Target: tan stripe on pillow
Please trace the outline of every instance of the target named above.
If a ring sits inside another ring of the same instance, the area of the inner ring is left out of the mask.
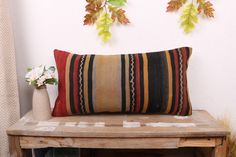
[[[129,60],[128,55],[125,55],[125,82],[126,80],[125,84],[126,92],[125,90],[126,94],[126,112],[129,112],[130,108],[130,93],[129,78]]]
[[[168,70],[168,101],[167,108],[165,113],[169,113],[171,109],[172,103],[172,99],[173,95],[172,92],[173,94],[172,90],[173,86],[172,88],[172,68],[171,63],[170,56],[168,51],[166,51],[166,55]]]
[[[143,111],[141,112],[145,113],[147,110],[149,98],[149,96],[148,92],[149,88],[148,85],[149,87],[148,80],[148,67],[147,56],[146,54],[142,54],[143,60],[143,73],[144,79],[143,77],[144,81],[144,100]]]
[[[70,77],[69,79],[70,74],[69,76],[70,70],[71,59],[73,55],[74,54],[69,54],[67,58],[66,65],[66,73],[65,75],[66,79],[65,77],[66,92],[66,108],[69,115],[70,115],[72,114],[70,106],[70,79],[69,81]]]
[[[121,110],[121,71],[120,73],[121,67],[121,56],[119,55],[115,55],[113,56],[96,56],[95,58],[96,70],[95,74],[96,84],[95,94],[96,92],[95,103],[95,112],[120,112]]]
[[[90,58],[90,55],[87,55],[85,60],[84,69],[84,76],[83,74],[84,80],[83,78],[84,86],[84,98],[85,108],[87,113],[90,113],[89,107],[88,94],[88,70]]]

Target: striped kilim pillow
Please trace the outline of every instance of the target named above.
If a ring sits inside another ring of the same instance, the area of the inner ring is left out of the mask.
[[[54,52],[59,77],[58,94],[53,112],[53,116],[60,116],[77,115],[100,113],[142,113],[159,114],[188,115],[192,114],[192,109],[188,92],[186,71],[188,66],[188,60],[191,54],[191,48],[186,47],[160,52],[114,55],[81,55],[69,53],[64,51],[56,50]]]

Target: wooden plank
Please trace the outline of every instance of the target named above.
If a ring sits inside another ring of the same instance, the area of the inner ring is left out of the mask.
[[[18,122],[7,130],[7,133],[10,135],[34,136],[67,137],[121,137],[125,137],[129,138],[136,137],[186,137],[213,137],[226,136],[230,132],[220,124],[218,124],[206,111],[198,110],[197,111],[193,111],[193,115],[186,118],[179,118],[179,119],[174,116],[168,115],[93,115],[61,117],[54,117],[47,122],[59,122],[60,126],[56,127],[54,131],[36,131],[38,122],[33,119],[31,111]],[[155,122],[176,123],[192,123],[196,124],[196,127],[155,127],[145,126],[146,123],[157,123]],[[71,127],[66,127],[65,124],[67,122],[75,122],[77,123],[82,121],[87,122],[91,125],[87,128]],[[124,121],[131,121],[140,122],[141,127],[133,128],[124,128],[122,125]],[[96,122],[105,122],[105,127],[101,128],[91,126]]]
[[[22,148],[35,148],[58,147],[65,147],[88,148],[114,148],[121,149],[119,148],[126,149],[159,149],[164,148],[168,149],[172,148],[189,147],[215,147],[216,145],[216,140],[213,138],[188,138],[190,139],[184,138],[185,139],[179,138],[66,138],[60,137],[62,138],[56,137],[20,137],[20,144]]]
[[[202,128],[194,129],[195,130],[187,128],[192,131],[191,132],[187,132],[182,129],[176,128],[172,128],[172,130],[176,130],[176,132],[171,131],[167,130],[165,132],[165,128],[148,128],[136,128],[137,129],[131,128],[127,129],[121,128],[86,128],[88,129],[82,128],[70,128],[61,127],[57,128],[53,131],[37,131],[31,128],[28,129],[30,130],[15,130],[10,133],[8,133],[9,135],[30,136],[37,136],[42,137],[40,136],[51,137],[83,137],[87,138],[106,137],[123,138],[123,137],[127,138],[140,137],[145,137],[149,138],[154,137],[158,138],[165,137],[170,137],[168,138],[175,137],[211,137],[226,136],[227,132],[220,130],[209,129],[208,132],[204,131],[202,131]]]
[[[20,144],[19,137],[17,136],[8,136],[9,145],[10,157],[25,157],[25,153],[24,152],[20,146]]]
[[[173,148],[178,148],[179,138],[122,138],[124,139],[118,138],[69,138],[47,137],[20,137],[20,144],[22,148],[36,148],[57,147],[64,147],[85,148],[106,148],[127,149],[157,149],[164,148],[168,149]]]
[[[179,145],[179,147],[215,147],[216,145],[216,138],[181,138]]]
[[[212,157],[226,157],[227,151],[227,145],[226,138],[225,137],[217,139],[217,143],[218,143],[220,144],[215,147],[214,148],[212,153]]]

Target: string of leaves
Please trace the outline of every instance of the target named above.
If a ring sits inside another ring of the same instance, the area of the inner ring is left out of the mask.
[[[181,16],[180,15],[181,27],[183,28],[184,32],[188,33],[192,31],[195,27],[195,26],[198,22],[198,17],[200,16],[204,16],[208,18],[214,18],[214,11],[213,5],[210,1],[204,0],[191,0],[191,2],[188,2],[188,0],[170,0],[168,3],[167,10],[165,11],[170,12],[175,12],[183,8]]]
[[[87,14],[84,17],[84,25],[96,25],[97,31],[98,31],[98,35],[102,40],[104,42],[108,42],[112,35],[110,31],[111,26],[115,23],[118,23],[124,25],[130,23],[129,19],[126,17],[125,12],[121,7],[125,6],[127,1],[125,0],[86,0],[87,4],[86,6],[86,10]]]
[[[105,42],[109,41],[112,36],[111,31],[110,32],[111,27],[114,23],[118,23],[124,25],[126,25],[131,22],[129,20],[126,16],[125,12],[126,11],[121,8],[126,5],[127,1],[128,0],[86,0],[87,4],[86,7],[86,11],[87,13],[84,17],[84,25],[96,25],[97,30],[98,32],[98,36],[101,38],[103,42]],[[198,22],[199,15],[200,16],[204,16],[208,18],[214,18],[214,11],[213,4],[208,0],[169,0],[166,12],[175,12],[181,10],[182,10],[181,17],[180,15],[181,27],[183,28],[184,32],[188,33],[192,31],[195,27],[195,26]]]

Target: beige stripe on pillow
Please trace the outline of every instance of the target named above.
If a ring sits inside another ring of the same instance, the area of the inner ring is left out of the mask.
[[[126,83],[125,81],[126,86],[125,84],[126,91],[125,89],[126,95],[126,112],[129,112],[130,108],[130,93],[129,78],[129,60],[128,55],[125,55],[125,79]]]
[[[84,70],[84,76],[83,74],[84,80],[83,78],[84,88],[84,102],[86,111],[88,114],[90,110],[89,109],[88,93],[88,72],[90,57],[90,55],[87,55],[85,61],[84,68],[83,72]]]
[[[96,95],[95,100],[95,109],[94,107],[95,112],[109,112],[107,111],[114,112],[120,112],[121,110],[121,72],[117,72],[121,70],[121,56],[119,55],[115,55],[111,56],[96,56],[95,59],[96,69],[95,74],[96,86],[95,90]]]
[[[168,51],[164,52],[166,53],[167,64],[168,68],[168,88],[169,86],[168,91],[168,101],[167,108],[165,113],[169,113],[171,109],[172,103],[173,92],[172,89],[173,88],[172,85],[172,69],[170,55]]]
[[[144,81],[144,100],[143,111],[141,112],[145,113],[147,111],[149,98],[148,91],[149,87],[148,80],[148,65],[147,56],[146,54],[142,54],[143,60],[143,71],[144,79],[143,77]]]
[[[66,79],[65,77],[66,91],[66,108],[69,115],[70,115],[72,114],[70,106],[70,82],[69,78],[70,80],[69,76],[70,68],[71,59],[73,55],[74,54],[69,54],[67,58],[66,65],[66,73],[65,75]]]

